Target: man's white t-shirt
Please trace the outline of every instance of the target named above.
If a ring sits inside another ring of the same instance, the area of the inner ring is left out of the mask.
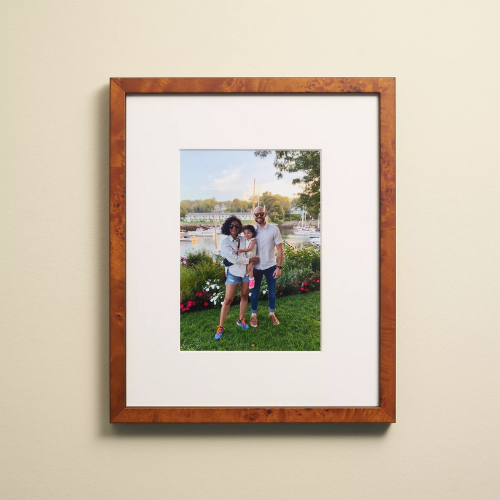
[[[258,247],[258,252],[259,262],[254,265],[254,269],[261,270],[265,270],[276,265],[275,246],[283,242],[279,229],[277,226],[270,224],[266,222],[265,226],[260,230],[256,224],[254,227],[256,231],[256,239]]]

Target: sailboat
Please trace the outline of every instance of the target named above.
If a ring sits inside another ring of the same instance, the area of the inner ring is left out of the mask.
[[[213,235],[215,248],[213,252],[215,259],[216,257],[221,255],[221,251],[217,246],[217,235],[221,233],[221,229],[217,224],[217,218],[214,214],[214,228]]]
[[[320,230],[320,215],[318,212],[318,231],[316,232],[310,232],[309,235],[311,239],[311,242],[313,242],[312,239],[319,239],[321,235]]]
[[[294,231],[294,234],[298,236],[309,236],[313,231],[314,233],[314,229],[310,227],[304,227],[304,223],[306,211],[302,211],[302,226],[299,227],[299,229]]]

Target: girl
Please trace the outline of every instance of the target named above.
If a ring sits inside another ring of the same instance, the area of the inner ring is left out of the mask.
[[[245,253],[247,258],[257,257],[257,250],[256,233],[255,228],[251,225],[246,225],[243,229],[245,240],[245,248],[238,250],[238,254]],[[249,288],[253,289],[255,284],[255,280],[253,276],[253,264],[250,262],[247,266],[247,270],[250,277],[249,284]]]

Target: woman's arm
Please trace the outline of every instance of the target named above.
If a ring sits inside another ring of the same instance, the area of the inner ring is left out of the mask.
[[[225,258],[233,264],[245,264],[245,265],[249,263],[249,259],[244,255],[238,255],[233,248],[229,241],[229,237],[223,240],[221,247],[221,256]]]

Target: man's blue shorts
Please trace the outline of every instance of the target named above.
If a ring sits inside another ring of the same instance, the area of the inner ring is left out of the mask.
[[[231,274],[229,270],[227,271],[226,284],[227,285],[233,285],[238,284],[242,282],[249,282],[249,276],[247,275],[244,277],[235,276]]]

